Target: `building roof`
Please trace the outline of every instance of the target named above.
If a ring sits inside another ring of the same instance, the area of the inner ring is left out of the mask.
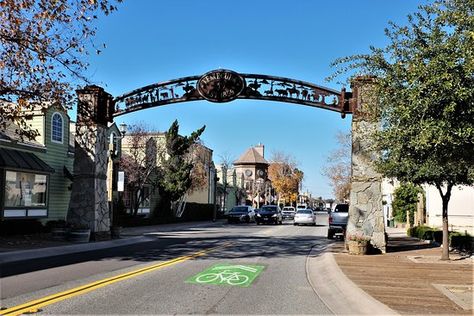
[[[30,152],[21,151],[17,150],[4,148],[0,148],[0,168],[9,168],[16,169],[37,171],[47,173],[54,173],[55,170],[42,160],[34,154]]]
[[[41,148],[44,147],[42,144],[37,141],[33,139],[31,140],[25,137],[22,139],[18,134],[17,130],[21,129],[18,125],[10,122],[6,127],[6,129],[2,131],[0,131],[0,140],[8,141],[13,142],[17,142],[21,144],[39,147]]]
[[[267,160],[265,160],[263,156],[254,148],[249,148],[241,157],[234,162],[234,165],[247,164],[269,164]]]

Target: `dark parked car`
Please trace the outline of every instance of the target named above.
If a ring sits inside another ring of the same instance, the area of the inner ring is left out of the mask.
[[[250,206],[236,206],[231,209],[227,215],[229,224],[230,223],[235,222],[248,222],[256,220],[255,219],[255,213],[254,209]]]
[[[283,218],[282,219],[282,214],[280,208],[276,205],[263,205],[258,212],[255,217],[257,225],[265,223],[282,224]]]

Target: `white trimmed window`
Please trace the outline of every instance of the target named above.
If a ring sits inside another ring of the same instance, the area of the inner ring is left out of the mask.
[[[63,119],[60,113],[57,112],[52,115],[51,128],[51,138],[52,142],[61,143],[63,143]]]
[[[47,216],[47,193],[48,177],[44,174],[38,174],[27,172],[23,172],[8,170],[5,173],[5,184],[3,193],[5,198],[2,205],[0,205],[0,209],[3,208],[3,215],[5,218],[10,217],[42,217]]]

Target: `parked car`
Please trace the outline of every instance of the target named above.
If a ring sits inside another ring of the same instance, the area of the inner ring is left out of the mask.
[[[316,216],[312,210],[310,209],[301,209],[296,212],[294,219],[294,225],[296,226],[302,224],[315,226],[316,224]]]
[[[250,206],[236,206],[231,209],[227,215],[228,221],[228,223],[239,222],[247,222],[255,221],[255,213],[254,209]]]
[[[258,212],[255,217],[257,225],[259,225],[265,223],[282,224],[283,219],[281,210],[280,209],[277,205],[263,205]]]
[[[329,220],[328,218],[329,224],[327,238],[332,239],[336,233],[342,233],[344,236],[348,221],[348,216],[349,204],[337,204],[333,210],[329,214]]]
[[[284,206],[282,210],[282,215],[283,219],[294,219],[295,213],[295,208],[291,206]]]

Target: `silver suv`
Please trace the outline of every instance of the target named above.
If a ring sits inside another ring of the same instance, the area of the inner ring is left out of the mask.
[[[348,217],[349,205],[347,204],[337,204],[333,211],[330,212],[328,220],[329,224],[327,238],[330,239],[334,238],[334,234],[341,234],[344,236],[348,221]]]

